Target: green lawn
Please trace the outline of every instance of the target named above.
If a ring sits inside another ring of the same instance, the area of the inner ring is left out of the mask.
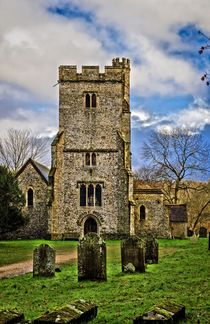
[[[91,323],[132,323],[133,318],[150,307],[167,299],[186,305],[187,323],[210,323],[210,300],[209,296],[210,286],[210,253],[207,249],[207,239],[200,239],[195,244],[190,240],[159,240],[160,252],[159,264],[148,266],[145,274],[122,274],[120,260],[120,241],[107,241],[107,266],[108,282],[77,282],[77,266],[75,260],[65,265],[61,266],[62,272],[50,279],[42,278],[34,278],[29,274],[9,279],[0,279],[0,308],[14,308],[24,312],[27,319],[33,319],[46,311],[63,305],[71,301],[81,298],[94,302],[99,306],[97,318]],[[20,260],[19,254],[25,253],[30,257],[33,248],[42,241],[24,241],[6,242],[0,242],[0,260],[7,257],[3,247],[6,248],[8,255],[17,254],[9,259]],[[50,242],[50,244],[61,251],[76,249],[77,242],[66,242]]]

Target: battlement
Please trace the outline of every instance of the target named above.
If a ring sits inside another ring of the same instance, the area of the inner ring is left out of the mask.
[[[115,81],[122,82],[124,79],[124,75],[123,71],[127,70],[128,74],[130,70],[130,60],[123,57],[121,61],[119,58],[114,58],[112,61],[112,66],[105,66],[105,73],[100,73],[99,68],[99,66],[82,66],[82,73],[78,73],[77,68],[77,66],[73,65],[61,65],[59,68],[59,82],[65,82],[88,81]]]

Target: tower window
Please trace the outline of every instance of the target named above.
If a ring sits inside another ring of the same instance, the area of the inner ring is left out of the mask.
[[[102,206],[102,186],[99,184],[84,184],[84,183],[80,185],[80,206]]]
[[[92,107],[95,108],[96,106],[96,95],[94,92],[92,95]]]
[[[85,156],[85,165],[88,166],[96,166],[96,154],[94,153],[86,153]]]
[[[34,204],[33,189],[29,188],[27,194],[27,205],[29,206],[33,206]]]
[[[90,94],[86,94],[85,99],[85,104],[86,108],[90,108]]]
[[[145,210],[145,206],[143,205],[141,205],[140,210],[140,220],[145,220],[145,216],[146,214]]]
[[[97,97],[95,93],[86,93],[85,96],[85,107],[88,108],[96,108],[97,106]]]
[[[80,187],[80,206],[86,206],[86,185],[84,184],[83,183]]]
[[[85,160],[85,164],[88,166],[90,166],[90,153],[86,153]]]
[[[101,185],[97,184],[96,186],[95,201],[95,205],[97,206],[101,206],[101,193],[102,189],[101,191]]]

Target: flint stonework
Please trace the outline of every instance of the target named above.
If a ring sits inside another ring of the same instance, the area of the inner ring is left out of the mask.
[[[145,253],[144,242],[137,236],[130,236],[130,237],[126,239],[121,242],[121,249],[122,269],[123,273],[124,271],[126,266],[130,263],[132,263],[135,268],[136,273],[137,272],[145,272]]]
[[[106,245],[104,241],[95,233],[88,233],[84,238],[79,241],[78,248],[78,281],[85,280],[107,280],[106,265]]]
[[[146,249],[145,252],[145,262],[148,264],[158,263],[158,243],[156,239],[152,236],[148,236],[145,240]]]
[[[33,276],[39,276],[50,277],[54,276],[55,272],[55,250],[45,243],[34,249],[33,258]]]

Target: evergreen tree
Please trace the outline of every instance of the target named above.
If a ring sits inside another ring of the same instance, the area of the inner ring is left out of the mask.
[[[6,167],[0,165],[0,234],[7,233],[13,231],[17,229],[21,226],[24,225],[25,221],[23,216],[21,210],[24,204],[24,198],[22,193],[18,186],[18,182],[13,173],[9,171]]]

